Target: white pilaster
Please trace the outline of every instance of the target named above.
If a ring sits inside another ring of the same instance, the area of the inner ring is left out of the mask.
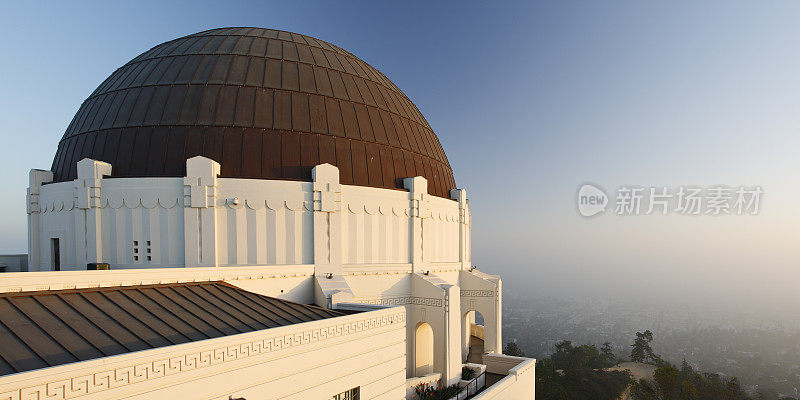
[[[469,214],[468,203],[465,189],[452,189],[450,192],[450,197],[458,202],[459,214],[459,261],[461,265],[461,269],[468,269],[470,266],[470,259],[469,255],[471,251],[468,238],[470,228],[469,225]]]
[[[37,271],[41,269],[41,245],[40,224],[39,219],[41,211],[39,203],[39,195],[42,184],[52,182],[53,178],[53,172],[45,170],[31,169],[29,173],[29,186],[27,190],[26,207],[28,218],[28,262],[29,270],[33,271]]]
[[[186,267],[205,266],[218,266],[217,251],[217,234],[216,209],[217,182],[220,171],[220,164],[210,159],[201,156],[197,156],[187,160],[187,175],[184,179],[184,215],[185,263]]]
[[[341,188],[338,168],[329,164],[322,164],[312,168],[314,213],[314,262],[316,275],[325,275],[329,274],[340,275],[342,271],[342,224],[341,201]]]
[[[460,287],[453,285],[443,286],[445,293],[445,313],[444,318],[445,334],[444,338],[445,354],[445,369],[442,375],[443,381],[450,385],[457,383],[461,376],[461,367],[462,363],[461,356],[461,312]]]
[[[427,262],[424,252],[424,240],[425,220],[429,216],[429,212],[427,204],[427,181],[424,177],[419,176],[408,178],[404,178],[404,186],[409,192],[410,208],[411,230],[412,272],[424,272],[426,268]]]
[[[312,170],[314,227],[313,231],[315,275],[315,304],[334,309],[337,303],[352,301],[353,293],[348,283],[342,274],[342,248],[343,244],[342,233],[341,190],[338,168],[327,163],[315,166]]]
[[[81,269],[85,268],[87,263],[95,263],[102,262],[102,230],[100,208],[100,198],[103,176],[112,174],[112,164],[86,158],[77,163],[77,178],[74,182],[76,214],[75,228],[76,232],[76,268]]]

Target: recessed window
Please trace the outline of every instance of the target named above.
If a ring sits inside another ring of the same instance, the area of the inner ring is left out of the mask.
[[[146,242],[146,248],[147,260],[148,262],[152,260],[151,253],[152,255],[151,241],[149,240],[147,241]]]
[[[333,396],[330,400],[359,400],[360,398],[360,386],[355,388],[347,391]]]
[[[138,257],[139,251],[139,242],[136,240],[132,241],[133,244],[132,249],[133,260],[136,261],[140,260],[139,259],[139,255]]]
[[[51,238],[51,269],[54,271],[60,271],[60,242],[59,238]]]

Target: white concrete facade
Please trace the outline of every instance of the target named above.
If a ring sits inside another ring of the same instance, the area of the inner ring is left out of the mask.
[[[53,184],[50,171],[31,170],[28,193],[29,271],[50,271],[58,264],[60,272],[20,273],[12,277],[0,276],[0,291],[69,289],[91,286],[222,280],[256,293],[334,308],[359,306],[374,313],[372,305],[404,306],[403,340],[391,342],[403,348],[403,381],[395,386],[398,393],[375,398],[405,398],[407,379],[438,373],[443,384],[457,384],[468,349],[470,332],[475,328],[469,312],[480,312],[484,318],[485,353],[502,353],[502,283],[500,278],[477,271],[471,267],[471,224],[469,204],[464,189],[452,190],[450,200],[427,194],[427,181],[421,177],[405,178],[405,191],[339,184],[338,168],[324,163],[313,168],[313,182],[219,178],[220,164],[201,156],[187,160],[186,178],[105,178],[114,166],[85,158],[78,163],[78,180]],[[87,263],[109,263],[112,271],[85,271]],[[528,388],[531,397],[491,397],[496,398],[533,398],[532,386]]]
[[[196,157],[187,161],[187,178],[139,178],[103,179],[113,168],[107,163],[86,159],[78,163],[78,179],[72,182],[48,183],[52,178],[50,171],[32,170],[28,198],[30,270],[51,270],[53,264],[50,239],[58,238],[62,247],[60,263],[63,269],[84,270],[87,263],[105,262],[116,268],[270,265],[318,265],[321,272],[341,273],[341,268],[363,265],[414,266],[416,270],[443,265],[469,267],[469,207],[463,190],[453,190],[455,201],[427,195],[427,181],[420,177],[409,179],[410,191],[339,185],[338,168],[325,164],[314,168],[314,182],[218,178],[220,165],[208,158]]]
[[[351,315],[153,349],[37,370],[3,377],[0,381],[0,400],[35,399],[202,399],[227,400],[231,398],[262,399],[329,399],[333,395],[357,388],[361,399],[403,399],[405,395],[405,311],[401,306]]]

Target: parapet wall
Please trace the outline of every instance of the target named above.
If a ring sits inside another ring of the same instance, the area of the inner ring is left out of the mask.
[[[393,267],[440,265],[469,266],[469,210],[463,190],[453,190],[454,200],[427,195],[427,182],[422,177],[412,178],[419,182],[407,191],[344,185],[339,185],[337,168],[326,164],[317,167],[314,182],[218,178],[219,163],[200,157],[187,160],[187,178],[104,178],[111,168],[108,164],[86,159],[76,181],[47,184],[47,171],[33,171],[28,195],[30,271],[54,269],[57,254],[60,270],[84,270],[87,263],[109,263],[112,268],[147,268],[162,267],[327,265],[322,272],[341,272],[341,268],[357,268],[361,265]]]

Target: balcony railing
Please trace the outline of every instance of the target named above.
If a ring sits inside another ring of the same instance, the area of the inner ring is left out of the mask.
[[[485,386],[486,379],[485,372],[481,372],[480,374],[471,380],[465,385],[461,387],[461,389],[456,396],[453,397],[449,400],[464,400],[477,393],[481,389]]]

